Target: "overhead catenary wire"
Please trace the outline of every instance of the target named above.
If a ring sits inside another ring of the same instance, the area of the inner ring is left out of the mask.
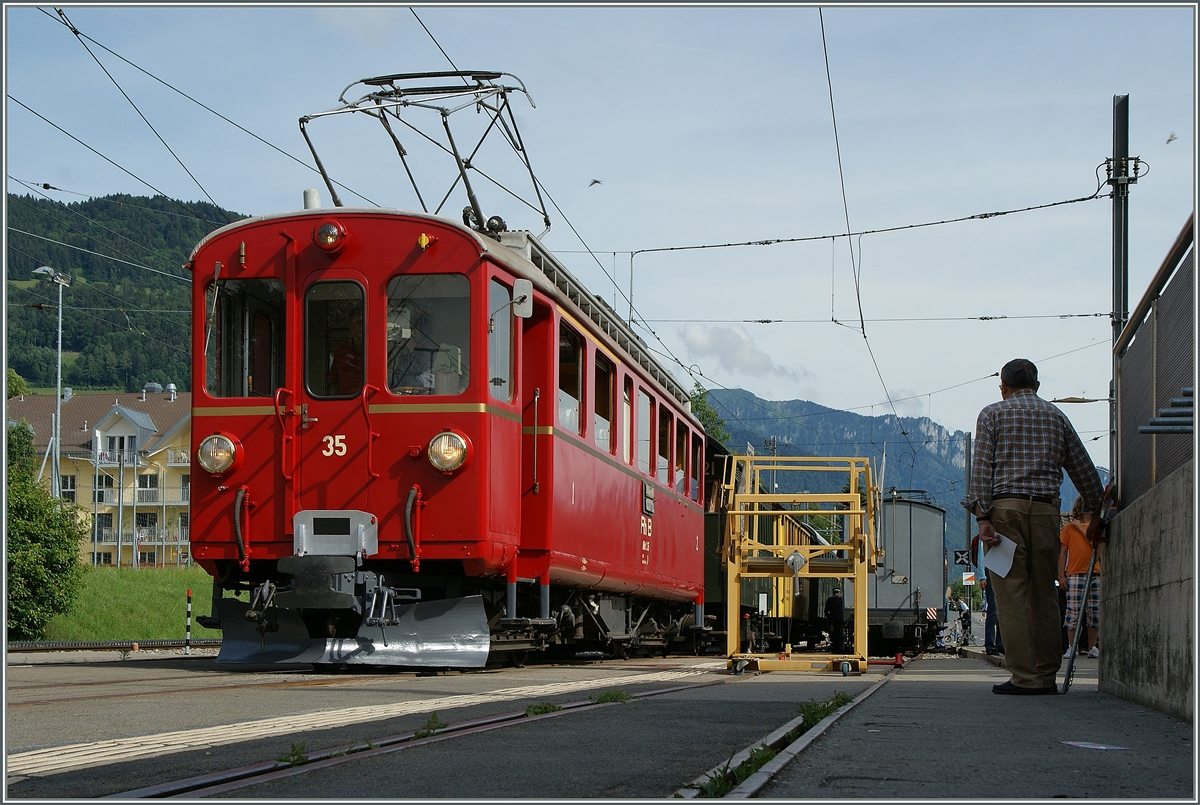
[[[114,195],[105,195],[101,196],[94,193],[88,193],[60,188],[45,182],[21,179],[8,174],[8,178],[28,188],[33,189],[48,200],[64,203],[45,194],[41,190],[65,193],[78,196],[90,200],[101,200],[109,204],[132,207],[153,214],[158,214],[172,217],[196,219],[197,215],[194,210],[188,215],[166,210],[155,209],[142,204],[133,204],[119,200]],[[222,226],[224,222],[199,219],[216,227]],[[134,195],[129,198],[139,198]]]
[[[1016,315],[1001,314],[997,315],[925,317],[899,317],[869,318],[865,320],[876,323],[926,322],[985,321],[1011,321],[1034,319],[1110,318],[1112,314],[1108,312],[1095,312],[1093,313],[1071,313]],[[680,319],[645,319],[644,321],[654,323],[752,324],[830,324],[830,319],[703,319],[684,318]]]
[[[117,258],[47,237],[10,227],[7,231],[21,234],[71,249],[139,268],[186,283],[190,284],[190,278],[176,275],[140,264]]]
[[[12,95],[8,93],[7,98],[28,111],[69,138],[128,175],[137,181],[186,211],[193,217],[203,221],[202,218],[181,202],[177,201],[168,194],[148,182],[53,122]]]
[[[161,259],[164,255],[156,254],[150,246],[130,238],[115,231],[101,223],[84,215],[60,202],[46,197],[47,200],[54,204],[59,205],[74,215],[116,237],[148,252],[152,255]],[[60,219],[54,219],[70,230],[84,236],[89,237],[87,233],[83,232]],[[17,196],[17,200],[29,206],[36,212],[43,212],[23,198]],[[190,282],[190,278],[171,274],[170,276]],[[110,246],[113,250],[133,260],[133,255],[125,254]],[[30,188],[41,195],[46,196],[35,188]],[[150,268],[147,266],[138,266],[144,268]]]
[[[969,216],[968,218],[956,219],[957,220],[969,220],[973,218],[981,218],[992,217],[992,215],[1006,214],[1008,213],[997,213],[993,214],[986,214],[975,216]],[[877,230],[880,231],[892,231],[901,229],[912,228],[915,226],[933,225],[932,223],[930,224],[923,224],[913,225],[901,227],[895,227],[890,230]],[[722,244],[721,246],[725,246],[738,245],[770,245],[765,243],[761,244],[757,242],[749,242],[744,244]],[[656,323],[663,320],[651,320],[641,319],[643,324],[650,323]],[[1043,205],[1036,207],[1024,208],[1027,209],[1038,209],[1045,206],[1055,206],[1053,205]],[[864,319],[861,315],[861,309],[860,312],[860,325],[864,324],[867,319]],[[436,44],[436,38],[433,37],[432,33],[430,33],[426,27],[426,31],[434,41]],[[716,248],[721,247],[719,246],[706,246],[700,248]],[[845,235],[837,235],[833,236],[829,236],[835,239]],[[982,320],[988,320],[990,317],[978,317]],[[940,223],[952,223],[956,221],[946,221],[944,222],[937,222]],[[861,271],[861,263],[858,267],[858,270]],[[1072,202],[1056,202],[1059,203],[1074,203]],[[612,275],[608,275],[610,280],[612,280]],[[442,49],[439,43],[438,45],[439,50]],[[422,27],[425,28],[424,23],[421,23]],[[847,221],[847,229],[849,229],[848,220]],[[450,61],[449,57],[447,54],[447,60]],[[1075,201],[1082,200],[1087,200],[1085,199],[1078,199]],[[1106,314],[1094,314],[1097,315],[1108,315]],[[417,17],[419,23],[421,18]],[[615,281],[614,283],[614,287],[617,287]],[[1023,317],[1012,317],[1015,318],[1025,318]],[[414,10],[414,17],[416,17],[416,14]],[[853,247],[851,251],[853,257]],[[662,339],[658,339],[660,344]],[[658,335],[654,334],[656,339]],[[559,209],[560,214],[563,212]],[[443,49],[443,53],[445,56],[445,52]],[[653,330],[649,331],[653,334]],[[451,61],[452,66],[454,61]],[[832,97],[831,99],[831,106],[832,104]],[[607,270],[605,273],[608,274]],[[781,240],[780,242],[785,242]],[[557,207],[557,203],[555,206]],[[670,250],[674,250],[673,248]],[[565,215],[564,218],[565,221]],[[571,228],[574,229],[574,227]],[[582,243],[582,237],[581,240]],[[619,286],[618,289],[619,292]]]
[[[246,128],[185,92],[166,81],[77,29],[71,28],[76,36],[86,39],[118,59],[174,92],[207,111],[263,144],[311,171],[319,174],[317,168]],[[44,14],[60,24],[67,25],[64,21],[57,18],[44,9],[38,9]],[[335,181],[341,187],[349,192],[354,192],[349,188]]]
[[[155,136],[213,205],[220,208],[204,186],[162,136],[124,89],[116,79],[90,49],[78,30],[72,23],[61,8],[56,8],[55,11],[96,63]],[[226,223],[233,222],[227,218]]]
[[[852,275],[854,282],[856,303],[859,316],[860,330],[873,367],[894,415],[899,416],[867,335],[862,304],[861,273],[862,248],[861,243],[862,234],[858,235],[859,242],[858,259],[856,266],[854,246],[848,208],[848,202],[837,125],[834,98],[822,9],[818,6],[818,11],[830,107],[833,136],[837,158],[838,171]],[[914,454],[913,463],[909,470],[915,469],[916,449],[908,438],[907,431],[902,430],[900,435],[904,436]],[[840,324],[834,316],[834,324]]]

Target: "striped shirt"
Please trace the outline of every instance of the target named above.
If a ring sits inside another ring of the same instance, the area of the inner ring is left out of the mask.
[[[1099,505],[1103,491],[1099,475],[1070,421],[1057,407],[1042,399],[1031,389],[1017,389],[1006,399],[987,406],[980,413],[977,420],[968,508],[972,512],[990,512],[995,494],[1016,494],[1059,499],[1064,468],[1083,498],[1085,508],[1090,511]]]

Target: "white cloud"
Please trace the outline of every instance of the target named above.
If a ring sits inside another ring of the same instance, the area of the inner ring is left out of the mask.
[[[690,323],[676,331],[684,343],[691,358],[698,360],[714,356],[721,368],[730,373],[738,373],[753,377],[776,375],[797,381],[800,376],[794,369],[775,364],[770,355],[756,345],[745,329],[739,325],[727,327]]]
[[[908,417],[917,417],[926,416],[928,412],[927,407],[928,400],[926,396],[917,396],[913,390],[905,388],[889,389],[891,402],[882,399],[878,404],[881,408],[889,411],[894,406],[895,411],[898,415]]]

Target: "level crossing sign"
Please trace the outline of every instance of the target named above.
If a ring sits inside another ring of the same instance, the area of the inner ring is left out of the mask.
[[[971,564],[970,557],[970,550],[954,550],[954,563],[957,565],[968,566]]]

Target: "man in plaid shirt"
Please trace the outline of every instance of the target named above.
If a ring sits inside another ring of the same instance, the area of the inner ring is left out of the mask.
[[[1098,507],[1103,492],[1099,474],[1069,420],[1058,408],[1038,396],[1037,366],[1024,358],[1008,362],[1000,372],[1001,401],[983,408],[977,419],[972,472],[967,509],[976,516],[980,538],[989,549],[999,543],[999,534],[1017,543],[1012,567],[1005,578],[992,573],[997,612],[1005,646],[1005,663],[1013,678],[992,688],[994,693],[1031,695],[1056,693],[1056,675],[1061,665],[1061,616],[1055,583],[1059,553],[1060,490],[1064,468],[1082,497],[1086,511]]]

